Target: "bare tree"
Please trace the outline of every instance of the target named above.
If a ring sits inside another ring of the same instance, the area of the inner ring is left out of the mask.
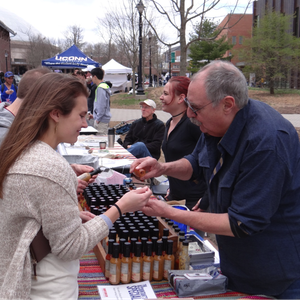
[[[47,59],[54,56],[58,53],[60,49],[56,46],[55,47],[56,42],[53,40],[48,39],[39,34],[40,35],[34,35],[29,33],[28,38],[29,38],[29,42],[26,55],[28,64],[31,68],[35,68],[41,65],[42,60]]]
[[[119,58],[119,62],[127,61],[126,65],[131,67],[134,75],[137,70],[139,62],[139,15],[136,6],[138,1],[123,0],[123,2],[119,2],[117,7],[111,7],[111,11],[106,14],[104,19],[99,19],[99,24],[98,29],[101,36],[106,42],[108,46],[108,53],[110,57],[113,57],[112,53],[114,46],[117,46],[119,53],[115,53],[114,58]],[[150,28],[147,22],[145,22],[143,17],[143,43],[142,41],[143,48],[147,46],[145,42]],[[142,60],[144,62],[146,58],[144,48]],[[133,89],[135,85],[135,76],[132,77]],[[154,27],[153,18],[149,15],[148,19],[151,21]],[[142,67],[144,67],[144,63],[142,63]]]
[[[65,45],[66,49],[70,47],[74,44],[75,45],[81,50],[84,44],[83,40],[84,38],[83,34],[83,30],[80,26],[76,25],[72,25],[74,26],[69,26],[67,31],[64,32],[65,40]]]
[[[118,3],[118,8],[115,8],[106,14],[104,19],[99,19],[99,26],[102,37],[108,42],[108,52],[109,56],[111,56],[113,44],[118,45],[123,53],[126,57],[130,66],[135,74],[138,63],[138,13],[134,1],[125,1],[122,3]],[[135,93],[134,87],[135,85],[133,80],[133,88]],[[133,78],[134,81],[134,75]]]
[[[169,4],[164,0],[163,5],[156,0],[148,0],[149,5],[156,10],[167,23],[177,31],[178,37],[172,42],[167,42],[159,37],[158,31],[149,19],[146,11],[145,18],[149,25],[160,41],[160,42],[169,47],[173,46],[179,43],[180,44],[181,52],[180,75],[185,75],[187,68],[187,50],[190,44],[196,41],[204,40],[202,37],[200,31],[198,36],[188,42],[186,40],[187,26],[195,20],[201,25],[209,12],[215,9],[217,5],[221,4],[221,0],[202,0],[199,5],[199,1],[189,0],[168,0]],[[230,13],[233,14],[238,6],[239,0],[236,0],[235,4]],[[252,1],[248,0],[248,3],[245,12]],[[223,29],[228,27],[228,20]],[[214,39],[218,36],[210,37],[210,40]]]

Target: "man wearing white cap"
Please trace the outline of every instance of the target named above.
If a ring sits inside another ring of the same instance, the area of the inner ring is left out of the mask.
[[[136,157],[139,158],[150,156],[158,160],[160,156],[165,127],[164,123],[158,119],[155,113],[156,105],[154,101],[149,99],[140,102],[140,106],[143,117],[133,122],[128,133],[127,134],[123,144],[124,148],[128,150],[132,154]]]

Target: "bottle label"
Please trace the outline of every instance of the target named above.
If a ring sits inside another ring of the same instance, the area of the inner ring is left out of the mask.
[[[132,280],[135,281],[140,281],[141,279],[141,264],[138,262],[133,262],[132,265]]]
[[[105,273],[108,273],[109,275],[110,269],[110,262],[111,261],[107,260],[105,262]]]
[[[144,260],[143,267],[143,280],[150,280],[150,275],[151,263],[149,262],[145,262]]]
[[[168,270],[171,270],[172,261],[170,260],[165,260],[164,263],[164,278],[167,278],[168,276]]]
[[[110,275],[116,275],[117,269],[117,264],[112,264],[111,262],[110,266],[109,271],[110,269]]]
[[[121,268],[121,277],[123,275],[127,275],[128,274],[129,264],[127,263],[123,263],[122,261]]]
[[[154,272],[158,272],[159,268],[159,261],[155,260],[153,263],[153,270]]]

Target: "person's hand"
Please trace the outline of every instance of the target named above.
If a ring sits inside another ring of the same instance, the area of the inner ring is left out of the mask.
[[[80,218],[82,219],[82,223],[84,223],[94,218],[96,216],[90,212],[86,211],[81,211],[80,214]]]
[[[77,191],[77,195],[78,195],[84,192],[84,190],[89,184],[90,183],[79,179],[78,180]]]
[[[192,209],[192,211],[199,212],[204,212],[206,211],[200,208],[199,207],[200,203],[202,199],[201,197],[196,204]]]
[[[132,145],[127,145],[127,149],[129,149],[131,146]]]
[[[89,173],[93,171],[94,169],[93,167],[86,165],[75,164],[71,164],[71,166],[73,170],[76,174],[78,176],[84,173]]]
[[[145,157],[147,158],[141,158],[133,161],[130,168],[130,173],[133,173],[134,169],[143,169],[147,170],[147,171],[144,177],[141,177],[140,180],[148,179],[150,178],[157,177],[163,174],[163,169],[162,164],[160,164],[156,159],[149,157]]]
[[[168,197],[170,193],[170,189],[168,187],[166,195],[163,197],[168,201],[169,200]]]
[[[12,91],[14,90],[10,89],[6,91],[6,94],[10,95],[14,92]]]
[[[143,187],[145,188],[141,188],[134,190],[132,190],[124,195],[116,204],[120,207],[121,211],[123,214],[127,212],[133,212],[139,210],[141,210],[147,203],[149,199],[152,194],[152,191],[147,187]]]
[[[149,216],[165,216],[166,210],[171,209],[172,209],[172,206],[168,205],[167,202],[156,199],[152,199],[152,197],[142,209],[143,213]]]

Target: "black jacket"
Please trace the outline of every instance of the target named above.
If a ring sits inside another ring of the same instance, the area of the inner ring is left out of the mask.
[[[148,121],[143,117],[133,122],[128,133],[127,134],[123,143],[124,148],[127,149],[127,145],[132,145],[137,142],[143,142],[146,146],[154,159],[159,159],[161,151],[161,147],[164,135],[165,127],[163,122],[157,118],[156,114],[153,114],[153,118]]]

